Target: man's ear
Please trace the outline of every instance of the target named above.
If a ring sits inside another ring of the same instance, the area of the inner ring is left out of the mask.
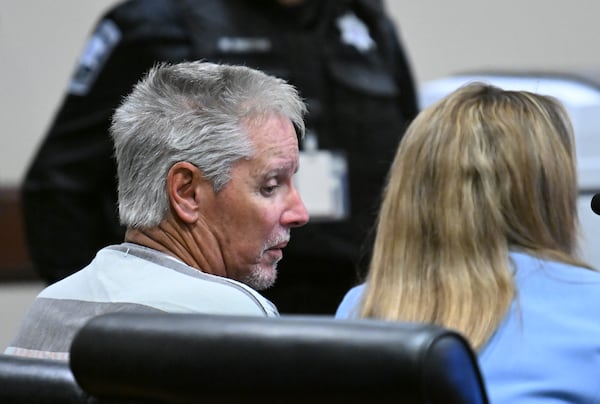
[[[199,217],[200,185],[203,179],[200,170],[195,166],[188,162],[176,162],[170,169],[167,176],[167,191],[171,207],[175,215],[184,222],[190,224],[195,223]]]

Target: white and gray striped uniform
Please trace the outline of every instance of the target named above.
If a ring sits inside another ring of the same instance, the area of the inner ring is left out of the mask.
[[[6,354],[67,360],[69,348],[74,335],[90,318],[104,313],[121,311],[140,312],[204,313],[230,315],[279,316],[278,311],[273,304],[250,287],[234,280],[201,272],[172,257],[158,251],[131,243],[124,243],[101,249],[88,266],[72,275],[46,288],[38,295],[24,319],[16,336],[5,352]]]

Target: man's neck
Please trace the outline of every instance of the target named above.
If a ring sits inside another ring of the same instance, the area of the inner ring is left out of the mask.
[[[218,243],[208,233],[203,236],[199,235],[188,226],[182,226],[174,224],[167,220],[153,228],[145,229],[127,229],[125,236],[125,241],[141,245],[159,251],[176,258],[188,265],[203,272],[215,275],[226,277],[227,274]]]

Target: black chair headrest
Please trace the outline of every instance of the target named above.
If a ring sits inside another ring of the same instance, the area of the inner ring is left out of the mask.
[[[339,320],[317,316],[286,316],[275,318],[181,314],[148,314],[115,313],[95,317],[77,334],[71,348],[71,366],[77,380],[87,392],[99,397],[126,397],[164,400],[169,402],[236,400],[271,402],[320,398],[344,401],[391,401],[409,403],[486,403],[487,399],[475,357],[468,343],[459,333],[431,325],[398,323],[369,320]]]
[[[45,359],[38,359],[7,355],[0,355],[0,403],[40,403],[55,404],[86,403],[88,397],[76,382],[67,362]]]

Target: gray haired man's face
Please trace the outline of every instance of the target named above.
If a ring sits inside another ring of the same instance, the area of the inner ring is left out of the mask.
[[[283,258],[283,248],[288,244],[291,228],[304,225],[308,220],[308,213],[293,183],[293,176],[298,169],[299,157],[297,136],[290,120],[276,115],[249,125],[247,129],[255,152],[251,159],[237,161],[232,168],[230,182],[211,198],[204,210],[204,216],[208,226],[219,242],[227,276],[247,284],[258,290],[266,289],[275,282],[277,263]]]

